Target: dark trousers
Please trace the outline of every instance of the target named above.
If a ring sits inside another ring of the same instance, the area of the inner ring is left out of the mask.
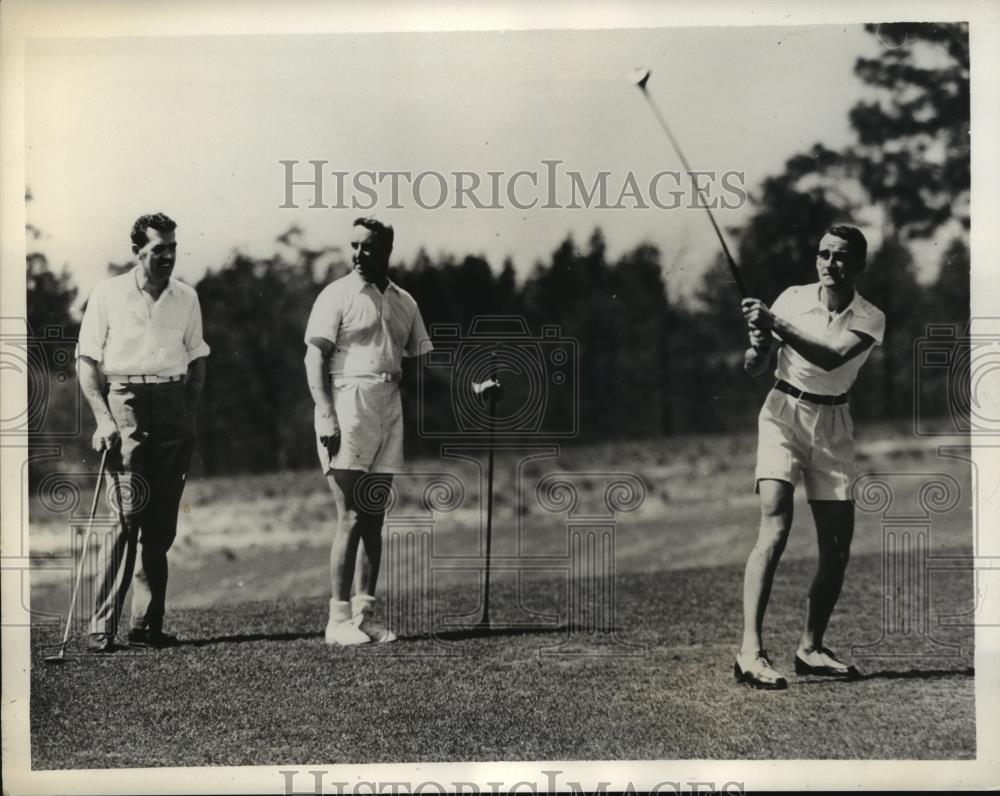
[[[131,619],[132,628],[162,629],[168,576],[167,553],[176,535],[177,515],[193,448],[193,428],[182,381],[163,384],[110,384],[107,402],[121,434],[121,447],[109,456],[109,492],[119,512],[119,523],[102,542],[95,591],[95,607],[89,632],[115,634],[138,557],[140,565],[134,584]]]

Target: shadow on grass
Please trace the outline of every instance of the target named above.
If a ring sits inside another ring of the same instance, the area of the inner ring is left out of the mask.
[[[426,634],[406,636],[405,640],[433,640],[456,641],[479,638],[506,637],[561,633],[566,635],[569,631],[568,625],[548,626],[505,626],[474,625],[466,627],[457,627],[453,629]]]
[[[815,676],[807,676],[797,679],[797,685],[828,685],[833,684],[840,685],[855,684],[873,680],[924,680],[947,679],[962,677],[974,677],[974,667],[969,667],[952,669],[922,669],[900,670],[883,670],[867,673],[863,673],[856,677],[850,678],[839,678]]]
[[[237,634],[211,637],[200,639],[181,639],[173,647],[201,647],[215,644],[255,642],[264,641],[291,641],[318,638],[324,636],[322,631],[315,632]]]
[[[956,677],[973,677],[975,673],[974,667],[969,666],[961,669],[937,669],[915,670],[885,670],[862,674],[859,680],[885,679],[889,680],[906,679],[940,679]]]

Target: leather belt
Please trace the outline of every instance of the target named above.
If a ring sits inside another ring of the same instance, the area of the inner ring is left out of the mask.
[[[848,394],[843,394],[834,396],[817,394],[804,391],[797,388],[785,381],[780,379],[775,382],[774,388],[796,398],[802,399],[813,403],[832,406],[846,404],[848,400]]]

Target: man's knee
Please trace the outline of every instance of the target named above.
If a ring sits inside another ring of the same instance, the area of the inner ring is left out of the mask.
[[[850,552],[849,548],[833,544],[821,546],[819,552],[819,567],[825,572],[839,574],[843,574],[847,568],[850,558]]]
[[[364,522],[362,516],[356,509],[343,507],[338,507],[338,514],[336,528],[337,534],[349,535],[360,534],[363,529]]]
[[[176,530],[156,533],[144,528],[139,538],[141,554],[144,558],[150,557],[165,556],[172,546],[176,538]]]
[[[793,506],[791,485],[784,482],[774,481],[761,481],[760,486],[760,526],[758,546],[768,552],[780,552],[784,547],[792,524]]]
[[[762,517],[757,543],[757,549],[768,557],[772,557],[781,553],[786,545],[790,528],[789,524],[779,521],[768,521]]]

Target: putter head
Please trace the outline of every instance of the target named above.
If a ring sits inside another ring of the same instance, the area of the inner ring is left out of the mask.
[[[639,67],[631,71],[629,77],[630,81],[641,90],[645,90],[646,85],[651,75],[651,70],[643,67]]]
[[[56,655],[48,656],[44,658],[44,662],[48,665],[59,665],[64,664],[68,661],[61,653]]]

